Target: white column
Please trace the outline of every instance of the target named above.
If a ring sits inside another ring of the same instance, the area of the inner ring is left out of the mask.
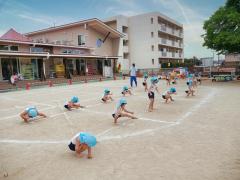
[[[1,61],[1,57],[0,60],[0,80],[3,80],[2,73],[2,68]]]
[[[43,71],[45,78],[46,76],[46,66],[45,68],[46,59],[43,59]]]

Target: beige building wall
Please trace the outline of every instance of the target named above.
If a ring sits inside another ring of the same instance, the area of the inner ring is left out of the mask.
[[[67,50],[65,49],[70,50],[75,50],[79,51],[84,54],[91,54],[91,51],[87,49],[78,49],[63,47],[53,47],[53,54],[62,54],[63,50]]]
[[[1,64],[1,57],[0,60],[0,80],[3,80],[2,73],[2,64],[1,66],[2,62]]]
[[[104,20],[106,24],[114,28],[125,35],[123,38],[122,38],[117,42],[116,43],[118,47],[118,56],[119,56],[118,60],[118,64],[121,64],[121,69],[123,73],[127,73],[129,72],[130,64],[130,58],[129,53],[130,53],[128,49],[128,44],[127,46],[123,46],[123,41],[128,41],[128,32],[123,32],[123,27],[126,27],[128,30],[129,24],[129,19],[127,16],[119,15],[120,16],[111,17],[105,20]]]
[[[106,24],[111,27],[115,29],[117,29],[117,24],[116,20],[112,20],[114,21],[107,22]]]
[[[30,52],[30,47],[31,46],[22,44],[18,46],[18,50],[21,52]]]
[[[103,34],[90,27],[87,28],[89,29],[85,29],[83,25],[78,26],[55,31],[42,33],[40,34],[28,36],[30,37],[35,41],[41,41],[50,43],[55,42],[55,44],[60,43],[58,44],[63,44],[63,42],[67,42],[70,45],[78,46],[78,35],[84,35],[86,40],[86,46],[94,48],[95,55],[108,56],[113,56],[117,55],[113,53],[113,39],[109,37],[107,39],[104,44],[103,43],[101,47],[97,47],[96,42],[98,38],[104,39],[104,37],[108,34]]]
[[[166,42],[166,44],[162,45],[162,40],[158,34],[162,35],[166,37],[167,36],[173,38],[171,29],[167,27],[166,32],[161,32],[161,26],[158,22],[159,17],[163,19],[170,24],[175,24],[180,27],[182,25],[161,14],[156,12],[151,13],[134,16],[129,19],[129,39],[130,43],[129,47],[131,63],[135,62],[137,67],[141,69],[151,69],[160,68],[159,59],[162,61],[171,61],[184,59],[182,54],[181,58],[176,51],[173,51],[174,47],[169,39],[164,39]],[[159,44],[162,47],[167,57],[163,57],[162,52],[158,49]],[[183,43],[183,38],[181,38],[181,43]],[[181,52],[183,53],[183,48],[181,48]],[[174,58],[172,54],[176,55]]]

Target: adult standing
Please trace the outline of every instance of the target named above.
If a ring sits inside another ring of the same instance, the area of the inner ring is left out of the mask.
[[[135,83],[136,88],[137,86],[137,77],[136,79],[137,68],[135,67],[135,63],[133,63],[131,68],[130,71],[130,83],[132,88],[133,86],[133,80]]]

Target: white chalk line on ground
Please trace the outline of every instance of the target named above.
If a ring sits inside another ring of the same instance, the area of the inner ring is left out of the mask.
[[[24,101],[24,102],[32,104],[35,104],[38,105],[36,104],[41,105],[52,107],[56,107],[55,106],[50,104],[37,102],[33,101],[29,101],[28,100]],[[19,101],[19,99],[15,99],[7,97],[4,97],[5,99],[13,101]]]
[[[47,140],[13,140],[7,139],[5,140],[0,140],[0,143],[6,143],[21,144],[65,144],[69,142],[70,142],[70,140],[66,141],[68,140],[49,140],[51,141]]]
[[[168,128],[179,125],[187,118],[191,115],[198,109],[203,105],[208,102],[209,102],[210,98],[212,98],[215,94],[216,93],[212,91],[210,94],[196,105],[192,107],[190,111],[186,113],[181,117],[174,123],[173,123],[159,127],[160,128],[150,129],[145,129],[145,130],[129,134],[112,136],[105,136],[105,138],[103,135],[109,133],[113,128],[108,129],[98,135],[99,136],[103,136],[97,140],[100,142],[110,140],[121,139],[131,137],[133,137],[149,133],[154,133],[154,132],[159,130]],[[27,140],[14,140],[2,139],[4,140],[0,140],[0,143],[6,143],[25,144],[65,144],[70,141],[67,140],[57,141],[47,141],[35,140],[31,141]]]
[[[170,123],[168,124],[177,123],[174,121],[175,122],[164,121],[156,119],[147,118],[143,117],[138,117],[138,119],[136,120],[150,121],[158,123]],[[107,116],[111,116],[112,113],[110,112],[105,113],[107,112],[105,112],[95,111],[87,109],[78,109],[79,111],[88,112],[101,115]]]

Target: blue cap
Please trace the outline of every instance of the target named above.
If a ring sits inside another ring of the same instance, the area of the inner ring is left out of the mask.
[[[128,90],[128,88],[129,87],[125,86],[124,85],[123,90]]]
[[[77,103],[79,100],[77,96],[73,96],[71,100],[72,103]]]
[[[144,73],[144,78],[148,78],[148,74],[146,73]]]
[[[34,108],[30,108],[28,111],[28,113],[29,117],[33,117],[32,118],[36,117],[38,113],[36,108],[32,107]]]
[[[97,144],[96,137],[95,137],[92,135],[88,133],[80,133],[79,138],[81,143],[87,144],[89,147],[93,147]]]
[[[158,81],[158,78],[155,76],[151,78],[151,82],[154,83],[158,83],[159,79]]]
[[[177,92],[176,91],[176,89],[177,88],[174,87],[170,88],[170,92],[173,93]]]
[[[107,93],[105,94],[110,93],[110,91],[107,87],[104,91],[104,93]]]
[[[127,102],[125,98],[121,98],[119,101],[119,103],[120,105],[127,104]]]

